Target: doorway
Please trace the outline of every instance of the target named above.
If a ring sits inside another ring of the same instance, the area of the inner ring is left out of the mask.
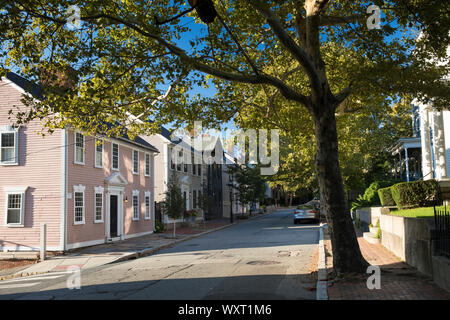
[[[118,196],[116,195],[110,195],[110,236],[111,238],[119,236],[118,235]]]

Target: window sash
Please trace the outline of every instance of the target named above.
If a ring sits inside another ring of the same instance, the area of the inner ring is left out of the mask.
[[[145,156],[145,175],[149,176],[150,174],[150,156],[151,155],[147,154]]]
[[[96,140],[95,153],[95,166],[98,167],[103,167],[103,142],[102,140]],[[98,142],[100,141],[100,143]]]
[[[23,200],[23,194],[19,193],[20,194],[8,194],[7,197],[7,211],[6,224],[17,225],[21,225],[23,224],[22,220],[23,206],[22,202]]]
[[[103,221],[103,193],[97,193],[99,192],[95,193],[95,200],[94,198],[95,204],[95,221]]]
[[[170,147],[168,156],[169,158],[170,166],[172,170],[175,170],[175,162],[173,154],[173,149],[171,148]]]
[[[0,150],[1,148],[0,157],[0,162],[3,163],[16,163],[17,159],[16,150],[16,132],[3,132],[1,133],[0,134]]]
[[[137,150],[133,150],[133,158],[132,156],[133,164],[133,173],[139,173],[139,152]]]
[[[193,208],[197,208],[197,191],[195,190],[193,190]]]
[[[84,143],[84,136],[80,133],[76,132],[75,135],[75,162],[80,164],[84,164],[84,150],[85,152]]]
[[[145,218],[148,219],[150,218],[150,198],[149,196],[145,196]]]
[[[118,170],[119,168],[119,145],[115,143],[112,143],[112,169]]]
[[[133,219],[138,220],[139,218],[139,196],[135,195],[134,194],[132,198],[133,204]]]
[[[84,192],[74,192],[74,221],[75,223],[79,223],[84,222]]]

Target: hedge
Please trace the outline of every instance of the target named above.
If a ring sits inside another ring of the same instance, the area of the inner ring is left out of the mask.
[[[396,204],[399,209],[405,208],[426,206],[430,206],[439,200],[439,185],[436,180],[432,179],[432,180],[409,182],[399,183],[394,185],[390,188],[391,190],[392,197]]]
[[[397,181],[392,181],[386,180],[388,181],[376,181],[371,183],[370,185],[365,191],[363,196],[359,196],[357,200],[353,201],[351,205],[351,209],[352,211],[358,207],[371,206],[376,205],[380,205],[380,200],[378,192],[379,189],[389,187],[399,182]]]
[[[395,206],[396,204],[393,198],[392,199],[391,187],[386,187],[388,188],[384,188],[378,189],[378,193],[380,200],[382,206]]]

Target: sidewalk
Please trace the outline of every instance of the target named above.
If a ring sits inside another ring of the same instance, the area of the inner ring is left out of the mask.
[[[256,215],[243,220],[235,219],[232,225],[228,219],[224,219],[205,221],[202,225],[194,227],[178,227],[176,230],[176,238],[174,239],[172,230],[168,230],[163,233],[155,233],[144,236],[129,239],[117,242],[72,250],[65,255],[51,257],[47,260],[32,265],[19,271],[12,269],[10,273],[6,269],[0,273],[0,280],[33,275],[41,274],[49,272],[65,271],[72,266],[76,266],[82,269],[86,269],[121,261],[142,257],[184,241],[218,230],[247,221],[270,214],[270,213]]]
[[[381,289],[377,289],[369,290],[366,285],[366,281],[369,274],[356,277],[335,282],[328,280],[328,296],[329,300],[450,300],[450,293],[440,288],[428,277],[420,273],[414,268],[403,262],[381,244],[371,244],[363,239],[361,231],[355,228],[358,238],[359,245],[364,258],[372,265],[378,265],[381,269]],[[332,266],[331,244],[328,233],[325,237],[325,242],[327,254],[327,267],[330,279]]]

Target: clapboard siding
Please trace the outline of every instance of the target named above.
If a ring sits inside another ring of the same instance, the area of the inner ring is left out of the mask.
[[[94,188],[100,186],[105,187],[104,198],[104,218],[107,214],[106,209],[106,195],[107,187],[104,183],[105,179],[115,172],[111,170],[111,140],[109,139],[104,141],[103,168],[96,168],[94,165],[95,153],[95,139],[91,137],[85,137],[85,164],[81,165],[74,162],[74,147],[69,148],[68,157],[68,192],[73,193],[73,185],[85,185],[85,224],[78,225],[74,223],[74,208],[73,206],[74,198],[68,200],[68,244],[105,239],[106,236],[105,229],[106,218],[103,223],[94,223]],[[113,140],[119,144],[119,171],[128,182],[124,190],[124,198],[128,197],[128,203],[124,203],[124,236],[144,232],[153,231],[153,193],[152,178],[154,163],[151,155],[151,175],[148,177],[144,176],[145,164],[145,149],[136,148],[139,152],[139,175],[132,174],[132,149],[128,143],[120,141]],[[140,214],[140,218],[137,222],[132,220],[132,194],[133,190],[139,190]],[[148,220],[144,220],[145,210],[145,204],[144,199],[146,190],[151,192],[150,206],[152,219]],[[68,138],[69,144],[73,144],[75,136],[73,132],[68,132]]]
[[[25,126],[20,127],[18,134],[19,166],[0,166],[0,248],[12,249],[21,247],[22,249],[28,247],[39,248],[40,223],[47,223],[47,247],[58,247],[60,240],[59,236],[60,232],[61,174],[61,163],[62,159],[61,140],[62,130],[57,130],[53,134],[43,137],[37,133],[41,131],[41,126],[39,120],[35,120]],[[28,186],[25,197],[24,227],[15,228],[5,227],[6,199],[3,187],[15,187],[18,186]],[[21,103],[22,93],[9,83],[2,81],[0,85],[0,126],[11,125],[15,122],[9,119],[8,111],[17,107],[22,110],[26,107]]]

